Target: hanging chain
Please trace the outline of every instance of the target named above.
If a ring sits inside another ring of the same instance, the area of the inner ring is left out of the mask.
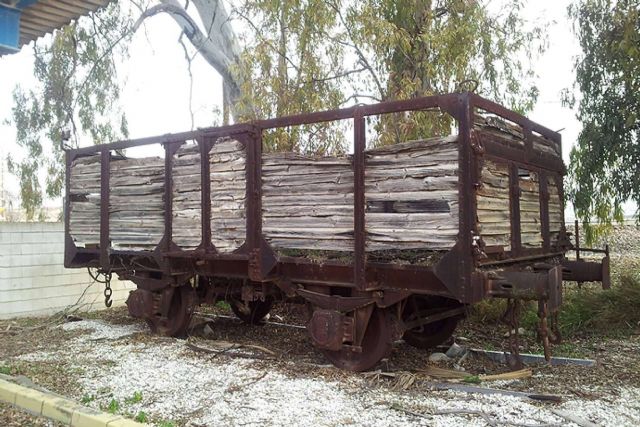
[[[548,316],[547,303],[543,298],[538,301],[538,315],[539,319],[538,330],[538,336],[543,345],[545,361],[549,362],[551,357],[548,324]]]
[[[91,270],[91,268],[87,268],[88,273],[95,282],[100,283],[104,283],[105,287],[104,291],[105,305],[108,309],[111,307],[113,302],[111,298],[113,292],[110,284],[112,277],[112,271],[106,272],[102,270],[98,269],[95,274]],[[104,276],[101,280],[100,276]]]
[[[507,299],[507,307],[503,315],[502,320],[509,328],[508,335],[509,345],[511,352],[510,356],[506,355],[508,365],[509,365],[512,370],[518,370],[523,368],[523,363],[520,355],[519,328],[519,323],[522,306],[520,301],[516,299]]]
[[[562,338],[559,326],[559,313],[557,310],[551,314],[550,319],[550,324],[551,322],[550,329],[551,333],[550,342],[553,344],[561,344]]]
[[[538,336],[543,345],[545,360],[550,361],[551,357],[550,344],[560,344],[562,340],[561,334],[559,329],[558,312],[557,310],[552,312],[549,316],[547,300],[541,299],[538,302],[538,314],[540,321],[538,327]]]
[[[112,276],[112,272],[106,272],[108,273],[103,273],[104,275],[105,290],[104,288],[105,305],[108,309],[109,308],[111,307],[113,302],[111,299],[112,293],[112,289],[110,284]]]

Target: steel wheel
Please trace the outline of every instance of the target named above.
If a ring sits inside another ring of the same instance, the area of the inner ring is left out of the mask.
[[[392,315],[389,310],[379,308],[375,307],[373,311],[362,341],[362,352],[357,352],[344,348],[338,351],[325,350],[321,350],[327,359],[337,367],[342,369],[359,372],[368,370],[372,368],[382,359],[390,354],[393,342],[393,320]]]
[[[244,322],[251,325],[259,325],[263,324],[264,319],[271,309],[273,304],[273,298],[267,296],[264,301],[260,300],[245,302],[240,300],[232,299],[230,301],[231,308],[235,315]]]
[[[450,317],[413,328],[404,332],[403,338],[405,342],[414,347],[422,349],[431,349],[447,341],[453,334],[459,321],[459,317]],[[438,298],[434,298],[411,296],[406,305],[403,314],[403,320],[407,321],[417,312],[431,312],[435,313],[452,308],[451,302]]]
[[[173,295],[168,313],[166,318],[157,315],[146,319],[146,321],[152,331],[165,336],[177,337],[181,337],[185,336],[190,323],[197,300],[195,290],[191,287],[186,285],[175,289]]]

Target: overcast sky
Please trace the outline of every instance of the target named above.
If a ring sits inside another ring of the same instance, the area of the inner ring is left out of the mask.
[[[189,81],[183,50],[177,42],[179,31],[173,20],[166,16],[160,15],[147,20],[146,32],[140,31],[136,34],[130,50],[131,58],[120,66],[120,77],[126,80],[121,101],[126,113],[132,138],[189,130],[191,126],[188,97]],[[575,112],[562,106],[560,102],[560,93],[563,88],[571,87],[574,79],[573,59],[580,51],[567,17],[568,0],[542,0],[529,2],[525,12],[527,20],[553,22],[549,28],[549,48],[535,64],[540,92],[539,102],[529,118],[554,130],[562,130],[564,159],[568,162],[568,153],[580,130],[580,124],[575,118]],[[213,112],[216,108],[221,108],[221,79],[214,70],[199,57],[193,62],[194,90],[193,104],[196,127],[212,126]],[[20,53],[0,58],[0,122],[8,117],[12,104],[11,94],[16,84],[28,89],[34,82],[32,75],[33,59],[30,47],[25,47]],[[15,142],[15,130],[4,124],[0,123],[0,153],[4,156],[8,152],[19,152]],[[5,173],[5,187],[14,192],[17,187],[15,181]],[[82,141],[80,145],[89,145],[91,141]]]

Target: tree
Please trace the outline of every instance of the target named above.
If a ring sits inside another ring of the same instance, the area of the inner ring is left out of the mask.
[[[140,12],[138,20],[117,18],[113,26],[103,26],[86,62],[75,68],[66,58],[61,76],[44,73],[37,75],[44,88],[62,83],[68,90],[50,93],[66,108],[59,118],[37,114],[38,92],[26,97],[18,90],[15,98],[14,123],[22,125],[18,142],[31,149],[29,158],[21,163],[13,163],[15,172],[21,179],[23,203],[31,209],[39,204],[38,170],[46,163],[48,167],[47,196],[54,197],[61,192],[61,152],[54,148],[54,156],[47,160],[41,142],[33,143],[33,135],[46,131],[48,138],[55,141],[65,121],[77,116],[78,98],[83,99],[80,88],[93,87],[95,95],[86,98],[85,106],[96,107],[94,117],[117,117],[121,125],[92,128],[89,121],[78,130],[91,135],[94,142],[101,143],[113,138],[119,128],[121,136],[126,136],[126,118],[112,113],[117,107],[117,75],[112,67],[114,53],[126,53],[126,44],[132,35],[146,20],[160,13],[168,13],[191,44],[185,50],[187,58],[199,53],[224,79],[225,109],[235,122],[340,107],[363,101],[401,99],[461,90],[470,82],[482,94],[522,112],[528,111],[536,101],[537,90],[532,83],[531,59],[545,48],[544,28],[527,26],[521,15],[522,1],[503,1],[501,8],[489,9],[488,3],[475,0],[370,0],[342,2],[335,0],[242,0],[227,11],[221,0],[189,0],[184,6],[176,0],[157,0],[149,5],[134,2]],[[326,124],[275,130],[265,136],[267,149],[297,151],[319,154],[344,151],[348,146],[340,124]],[[447,116],[417,113],[379,118],[374,124],[376,144],[385,144],[450,130],[451,124]],[[53,45],[36,49],[36,56],[48,67],[58,56],[40,54],[60,44],[60,58],[87,57],[82,53],[91,44],[73,34],[79,30],[90,31],[92,21],[122,16],[124,10],[115,5],[56,34]],[[92,69],[91,60],[98,61],[97,70],[110,70],[109,77]],[[71,42],[57,42],[66,32]]]
[[[570,166],[572,177],[569,183],[569,195],[573,202],[576,214],[585,226],[588,241],[593,241],[597,234],[615,221],[623,221],[623,203],[630,200],[640,203],[640,140],[640,2],[636,0],[578,0],[569,9],[569,14],[573,18],[582,53],[576,60],[576,87],[580,93],[577,116],[583,126],[576,145],[571,151]],[[589,227],[589,221],[595,218],[602,227]],[[571,104],[574,100],[570,92],[564,99]]]
[[[124,115],[118,113],[119,84],[116,66],[111,54],[115,48],[122,57],[127,55],[127,43],[117,43],[130,37],[131,20],[121,9],[118,2],[112,2],[108,8],[80,22],[71,24],[57,32],[50,43],[37,43],[34,47],[35,58],[34,75],[41,85],[26,92],[19,85],[14,89],[13,99],[12,120],[17,132],[17,144],[25,150],[26,154],[21,160],[8,156],[8,170],[20,179],[20,198],[28,219],[33,219],[42,203],[43,191],[40,182],[40,173],[44,168],[47,177],[44,192],[49,197],[60,197],[64,184],[64,155],[59,145],[69,131],[72,143],[76,144],[81,133],[88,134],[97,145],[127,136],[127,124]]]
[[[337,43],[349,45],[369,73],[362,90],[377,100],[404,99],[465,90],[475,90],[480,94],[523,113],[533,109],[539,91],[533,83],[534,72],[530,62],[546,48],[545,27],[528,24],[522,17],[523,1],[501,2],[495,12],[489,9],[489,2],[469,0],[374,0],[355,2],[342,13],[338,9],[339,2],[332,1],[346,29]],[[383,144],[394,143],[399,140],[449,132],[451,128],[450,117],[417,113],[410,115],[394,115],[382,121],[377,142]]]

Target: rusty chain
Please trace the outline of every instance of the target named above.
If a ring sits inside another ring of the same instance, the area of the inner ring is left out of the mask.
[[[512,370],[518,370],[523,368],[523,363],[520,356],[519,327],[519,321],[522,308],[521,300],[511,299],[507,299],[507,306],[501,320],[508,326],[508,333],[509,347],[511,351],[511,356],[507,356],[507,362]]]
[[[105,300],[105,307],[110,308],[113,302],[111,299],[113,291],[110,284],[112,277],[112,271],[105,272],[102,270],[98,269],[95,274],[91,270],[91,268],[87,268],[88,273],[95,282],[99,283],[103,283],[105,286],[104,292],[103,292]],[[100,279],[100,276],[103,276],[103,279]]]
[[[544,356],[546,361],[550,361],[551,356],[550,347],[550,343],[548,331],[548,309],[546,301],[543,299],[538,300],[538,315],[539,319],[538,330],[538,337],[542,343],[544,351]]]
[[[113,301],[111,300],[112,292],[113,294],[112,289],[110,284],[112,276],[112,272],[106,272],[108,273],[103,273],[104,275],[105,290],[104,288],[105,305],[107,308],[111,308]]]

